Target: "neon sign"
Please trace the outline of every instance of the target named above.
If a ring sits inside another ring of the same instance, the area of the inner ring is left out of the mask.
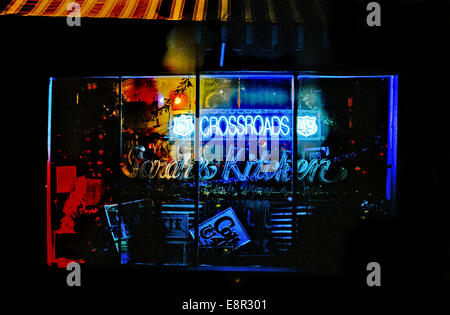
[[[173,133],[178,136],[185,137],[191,135],[195,128],[193,120],[193,116],[189,115],[180,115],[173,118]]]
[[[313,141],[321,139],[321,115],[320,111],[316,110],[299,110],[297,118],[297,133],[300,140],[304,140]]]
[[[254,116],[250,115],[239,115],[203,116],[200,120],[200,129],[202,137],[206,138],[210,138],[214,135],[217,135],[225,137],[232,137],[236,135],[240,136],[249,135],[247,136],[256,135],[261,136],[265,135],[271,137],[282,136],[286,136],[290,134],[289,120],[288,116],[263,116],[258,114]]]
[[[232,147],[228,152],[224,167],[221,169],[214,163],[201,159],[199,167],[199,177],[202,182],[213,180],[218,177],[223,181],[240,181],[240,182],[265,180],[266,181],[273,180],[277,182],[287,182],[292,180],[292,162],[288,154],[285,150],[279,162],[275,162],[276,166],[271,166],[272,161],[268,159],[269,155],[268,151],[263,152],[261,159],[241,163],[242,156],[246,153],[242,147],[235,155]],[[123,166],[122,171],[128,177],[152,180],[157,179],[162,179],[173,180],[171,179],[185,180],[193,178],[192,172],[194,165],[190,154],[186,154],[183,159],[179,161],[171,160],[147,160],[143,162],[137,167],[133,167],[133,172],[129,172],[126,165]],[[301,159],[297,161],[297,179],[300,181],[306,181],[312,183],[316,177],[322,183],[333,183],[341,181],[346,178],[348,173],[344,168],[340,167],[338,173],[332,178],[328,178],[328,172],[332,162],[326,158],[309,160]]]
[[[200,136],[205,139],[220,137],[228,138],[250,136],[288,138],[291,134],[291,123],[290,118],[292,115],[292,110],[264,110],[260,109],[244,110],[215,110],[207,109],[201,111],[205,114],[200,117],[199,125],[200,131]],[[321,135],[320,120],[320,112],[312,110],[302,110],[297,117],[297,132],[300,139],[309,140],[320,140]],[[172,119],[171,138],[173,139],[192,138],[195,128],[193,115],[184,114],[176,116]]]
[[[318,128],[316,121],[316,117],[304,116],[298,116],[297,119],[298,121],[297,126],[297,130],[299,134],[305,137],[308,137],[315,134],[317,132]]]

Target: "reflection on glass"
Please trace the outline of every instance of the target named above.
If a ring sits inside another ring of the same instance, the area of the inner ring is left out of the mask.
[[[139,200],[143,207],[137,224],[133,229],[133,236],[128,243],[131,263],[186,264],[191,261],[191,241],[188,230],[193,227],[194,210],[194,178],[192,170],[194,164],[193,153],[194,140],[193,133],[193,118],[195,114],[195,77],[163,76],[164,77],[125,78],[122,82],[123,103],[122,108],[122,173],[127,183],[121,193],[122,197],[126,195],[129,200]]]
[[[389,78],[349,78],[345,77],[335,78],[304,78],[300,75],[298,95],[298,115],[297,128],[299,132],[296,156],[297,164],[297,182],[294,188],[297,207],[312,215],[299,216],[299,232],[296,247],[301,254],[297,261],[298,268],[330,272],[342,272],[346,240],[350,232],[354,230],[359,222],[371,215],[385,215],[389,209],[385,198],[387,161]]]
[[[51,130],[50,154],[51,162],[48,170],[51,174],[49,187],[51,195],[50,211],[51,223],[50,230],[51,240],[48,240],[50,261],[64,266],[70,259],[91,264],[106,264],[111,256],[108,246],[109,239],[100,232],[107,224],[102,222],[101,205],[111,202],[112,181],[119,175],[119,123],[120,109],[119,107],[119,79],[79,78],[54,78],[52,83]]]
[[[237,264],[242,265],[266,263],[271,264],[281,263],[280,254],[289,247],[292,236],[291,220],[292,158],[292,76],[216,76],[201,76],[201,81],[199,136],[201,140],[200,183],[200,200],[204,206],[199,213],[199,229],[200,263],[213,264]]]

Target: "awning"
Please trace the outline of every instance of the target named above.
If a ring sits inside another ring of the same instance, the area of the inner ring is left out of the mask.
[[[265,23],[290,23],[303,24],[305,6],[312,8],[316,15],[323,22],[325,18],[320,0],[202,0],[77,0],[76,2],[80,5],[81,17],[100,18],[113,18],[182,21],[218,21],[225,22],[237,20],[246,23],[260,22]],[[61,17],[67,16],[73,10],[69,5],[69,10],[67,10],[68,5],[76,0],[13,0],[1,11],[0,15],[42,16]]]

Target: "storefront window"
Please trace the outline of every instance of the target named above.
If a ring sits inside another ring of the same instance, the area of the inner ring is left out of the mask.
[[[52,78],[50,86],[48,190],[47,217],[50,223],[47,229],[48,262],[63,265],[69,261],[80,261],[91,265],[118,264],[245,266],[282,268],[291,267],[307,270],[335,267],[341,262],[346,233],[362,221],[392,213],[395,199],[396,147],[396,76],[370,76],[360,77],[300,75],[273,73],[258,74],[250,73],[214,74],[141,77],[94,78]],[[329,261],[328,266],[310,265],[311,261]]]

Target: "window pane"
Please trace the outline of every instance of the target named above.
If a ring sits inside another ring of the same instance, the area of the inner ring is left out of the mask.
[[[191,260],[192,242],[188,230],[193,228],[194,208],[194,194],[195,180],[193,172],[195,97],[195,77],[166,76],[162,77],[127,78],[122,81],[123,105],[122,136],[122,172],[126,178],[121,194],[121,199],[127,202],[134,201],[130,205],[130,214],[139,216],[130,223],[131,236],[127,248],[130,261],[140,263],[188,264]]]
[[[119,79],[81,78],[57,78],[52,80],[51,133],[51,163],[50,167],[51,181],[51,227],[52,243],[47,245],[51,247],[51,261],[63,265],[69,260],[82,261],[91,264],[106,264],[114,257],[114,248],[109,246],[110,239],[103,231],[108,225],[103,215],[102,206],[110,201],[115,178],[120,175],[120,159],[119,146],[120,132],[119,83]]]
[[[361,220],[365,220],[370,216],[378,216],[386,214],[389,210],[389,205],[386,199],[388,137],[389,77],[376,77],[356,78],[352,77],[326,78],[299,77],[297,129],[298,133],[297,158],[297,185],[295,189],[299,208],[303,208],[305,216],[299,216],[300,223],[298,240],[299,260],[300,268],[308,268],[341,271],[345,241],[348,234]]]
[[[292,76],[264,76],[258,75],[234,76],[220,75],[208,76],[201,76],[199,136],[201,140],[200,183],[199,238],[201,264],[275,265],[281,266],[285,264],[282,258],[291,244],[292,236],[292,205],[291,200],[292,192]]]

